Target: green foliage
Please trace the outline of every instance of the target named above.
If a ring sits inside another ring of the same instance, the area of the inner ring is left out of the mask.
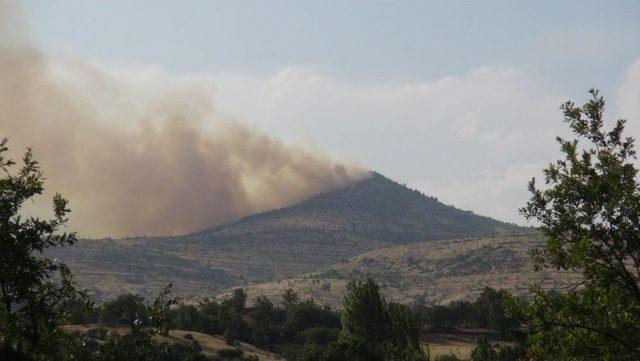
[[[184,330],[193,330],[204,331],[204,323],[203,316],[199,308],[195,305],[181,305],[173,309],[168,311],[168,316],[170,320],[172,328]]]
[[[100,340],[102,340],[106,339],[108,333],[106,329],[102,327],[97,327],[99,328],[93,328],[88,330],[86,334],[86,336],[92,338]]]
[[[332,328],[336,329],[340,328],[340,319],[338,315],[330,309],[325,307],[320,306],[311,300],[303,301],[290,305],[285,311],[285,318],[283,328],[283,337],[290,339],[294,339],[296,334],[310,328],[321,327]]]
[[[63,301],[61,308],[65,315],[64,320],[70,324],[86,324],[98,322],[99,314],[99,310],[93,307],[93,302],[87,302],[89,299],[81,299],[74,298]]]
[[[304,344],[311,344],[319,346],[325,346],[332,342],[335,342],[338,338],[339,333],[339,329],[335,328],[321,327],[312,327],[303,330],[297,333],[296,338],[299,343]]]
[[[131,332],[125,335],[106,335],[102,329],[94,329],[88,333],[103,340],[100,344],[92,339],[86,339],[78,333],[64,333],[59,326],[67,320],[84,321],[97,315],[86,294],[75,289],[71,272],[65,265],[43,256],[43,251],[49,248],[74,244],[77,235],[58,231],[65,225],[70,211],[66,200],[56,193],[53,199],[53,220],[45,220],[34,217],[26,217],[21,214],[23,203],[43,193],[44,177],[30,150],[24,156],[23,165],[16,174],[10,172],[14,162],[4,157],[7,147],[7,140],[3,138],[0,142],[0,171],[4,174],[0,181],[0,359],[16,361],[142,361],[205,360],[197,347],[177,344],[160,343],[152,339],[155,335],[168,333],[167,310],[178,301],[171,297],[168,286],[152,304],[145,307],[145,312],[129,312],[137,309],[139,299],[134,296],[121,299],[117,307],[107,307],[107,311],[115,309],[119,311],[119,321],[125,314],[132,323]]]
[[[255,344],[259,346],[264,346],[270,344],[278,337],[277,330],[273,327],[274,323],[273,317],[274,313],[274,305],[267,297],[261,296],[256,299],[253,307],[249,313],[249,328],[251,331],[251,337]]]
[[[113,333],[104,338],[104,334],[100,333],[99,338],[105,340],[101,344],[91,344],[83,340],[83,346],[79,351],[83,352],[82,360],[95,361],[137,361],[156,360],[160,361],[199,360],[205,360],[197,343],[193,342],[188,344],[160,342],[155,340],[155,335],[168,335],[168,311],[171,306],[178,304],[179,298],[170,297],[170,285],[163,290],[151,304],[146,305],[144,314],[138,314],[131,324],[130,332],[125,334]],[[91,337],[91,332],[86,335]]]
[[[247,311],[246,306],[246,293],[241,288],[233,291],[232,297],[224,301],[219,305],[217,315],[220,328],[224,330],[223,334],[226,340],[232,343],[236,340],[249,340],[249,332],[247,323],[244,317]]]
[[[345,336],[360,337],[369,340],[374,343],[385,342],[391,335],[391,319],[386,303],[380,294],[379,287],[371,280],[363,282],[353,282],[348,285],[348,293],[343,302],[342,323],[342,331]]]
[[[562,106],[566,122],[577,137],[574,141],[557,138],[564,156],[545,170],[545,188],[538,188],[534,179],[530,182],[531,199],[521,211],[528,218],[537,220],[548,240],[544,248],[534,253],[538,266],[581,272],[583,280],[579,287],[546,295],[541,289],[534,289],[535,297],[532,303],[524,309],[523,316],[527,319],[532,331],[529,341],[531,354],[539,359],[570,360],[590,359],[611,360],[640,360],[640,249],[640,186],[638,182],[633,138],[623,136],[626,120],[618,120],[612,130],[605,130],[604,114],[605,102],[596,90],[591,90],[592,98],[580,107],[569,101]],[[587,140],[586,146],[579,142]]]
[[[364,282],[357,282],[350,285],[342,315],[319,305],[312,300],[301,302],[293,291],[287,289],[283,295],[283,308],[277,308],[267,297],[257,297],[251,307],[246,307],[246,293],[238,289],[229,299],[220,302],[206,301],[196,306],[180,306],[169,312],[172,325],[181,325],[182,329],[199,331],[223,336],[231,346],[238,340],[259,345],[265,348],[277,351],[290,360],[396,360],[400,361],[427,360],[427,354],[419,344],[420,326],[410,308],[399,304],[386,302],[379,292],[379,288],[372,280]]]
[[[291,305],[295,304],[299,302],[299,297],[297,293],[293,290],[289,288],[287,288],[282,295],[282,302],[285,309],[289,307]]]
[[[520,337],[519,330],[521,323],[520,318],[516,315],[510,313],[506,303],[507,300],[511,301],[509,294],[503,290],[495,290],[487,286],[474,302],[462,301],[457,301],[453,302],[449,305],[428,305],[420,304],[414,306],[414,312],[421,324],[427,326],[429,330],[436,331],[443,331],[450,330],[456,327],[471,327],[488,328],[498,332],[504,338],[509,338]]]
[[[494,347],[487,339],[486,337],[479,337],[476,341],[476,343],[470,355],[470,361],[492,361],[497,359],[498,353]]]
[[[338,341],[330,345],[326,354],[326,360],[428,360],[428,353],[419,345],[419,337],[420,329],[410,310],[405,306],[393,303],[388,303],[380,294],[378,285],[371,280],[361,282],[354,282],[348,285],[348,293],[343,303],[342,322],[342,330]]]
[[[136,320],[146,316],[148,310],[143,297],[138,295],[130,294],[123,294],[118,296],[115,300],[103,303],[99,318],[102,323],[115,326],[118,325],[133,325]]]
[[[61,353],[62,339],[57,326],[69,316],[61,309],[64,302],[74,299],[86,305],[89,301],[85,294],[75,289],[72,274],[65,265],[54,260],[43,257],[42,253],[47,248],[72,244],[76,242],[76,233],[58,232],[66,224],[69,210],[67,201],[57,193],[53,198],[53,219],[47,220],[36,217],[26,217],[21,214],[24,203],[43,193],[44,178],[41,170],[30,149],[26,153],[22,160],[22,167],[15,173],[10,172],[15,162],[5,157],[8,142],[6,138],[0,141],[0,171],[3,175],[0,179],[0,358],[12,359],[53,359]]]
[[[497,331],[504,337],[506,336],[508,331],[516,330],[520,325],[520,320],[515,316],[507,314],[504,302],[508,295],[507,291],[503,290],[497,291],[490,288],[486,287],[476,301],[475,305],[478,318],[478,324],[483,327],[487,327]]]
[[[524,360],[526,359],[524,351],[520,346],[510,346],[490,343],[486,337],[479,337],[476,341],[475,345],[470,354],[470,361],[513,361]]]

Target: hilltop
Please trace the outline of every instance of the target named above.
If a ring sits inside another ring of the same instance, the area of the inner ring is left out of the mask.
[[[198,291],[198,283],[184,290],[186,295],[199,296],[209,295],[222,288],[251,283],[277,280],[311,272],[365,252],[384,247],[428,240],[436,240],[516,233],[521,232],[522,228],[443,204],[436,199],[401,185],[377,173],[372,173],[371,177],[330,192],[316,195],[293,206],[262,213],[240,219],[235,222],[185,236],[143,238],[103,241],[86,240],[70,248],[53,252],[76,269],[81,284],[96,288],[102,277],[108,277],[126,287],[131,286],[130,278],[135,277],[138,292],[148,283],[159,284],[163,281],[178,284],[189,280],[190,275],[178,270],[186,261],[196,278],[207,284]]]

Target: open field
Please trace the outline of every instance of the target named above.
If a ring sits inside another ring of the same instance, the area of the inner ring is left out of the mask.
[[[448,332],[428,333],[424,334],[424,344],[428,346],[430,353],[432,359],[438,356],[445,355],[454,355],[461,359],[468,360],[471,352],[475,345],[476,339],[481,336],[487,337],[492,343],[495,342],[503,344],[511,344],[511,343],[501,341],[497,334],[493,331],[485,329],[463,329],[457,328]]]
[[[198,332],[193,331],[171,330],[168,336],[161,336],[155,337],[161,341],[183,343],[197,342],[205,354],[212,356],[221,350],[232,349],[238,349],[243,351],[246,356],[257,356],[260,361],[267,361],[282,360],[279,356],[246,343],[242,342],[238,342],[234,345],[228,345],[221,336],[213,336]],[[128,327],[113,327],[101,326],[97,324],[90,324],[86,325],[69,325],[63,326],[64,330],[71,332],[76,331],[86,335],[89,330],[101,327],[105,329],[108,333],[115,333],[124,334],[130,331]],[[191,334],[193,341],[184,337]]]

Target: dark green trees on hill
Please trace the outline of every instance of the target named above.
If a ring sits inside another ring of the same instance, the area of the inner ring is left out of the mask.
[[[428,353],[420,346],[420,328],[412,312],[406,306],[395,303],[388,303],[381,295],[378,287],[373,281],[369,280],[364,282],[354,282],[349,285],[348,292],[343,305],[342,318],[342,330],[338,341],[330,346],[328,351],[324,354],[325,360],[372,360],[398,360],[409,361],[428,360]]]
[[[373,281],[369,280],[365,282],[357,282],[350,284],[348,293],[343,304],[344,308],[341,314],[341,329],[335,341],[323,344],[311,342],[305,343],[295,356],[296,361],[384,361],[388,360],[409,361],[428,360],[428,354],[419,344],[420,328],[413,314],[406,306],[387,302],[380,294],[378,287]]]
[[[495,290],[487,286],[474,302],[461,300],[455,301],[448,305],[437,305],[417,304],[413,306],[413,310],[421,325],[431,332],[447,332],[459,328],[479,328],[488,329],[497,332],[504,339],[513,339],[519,337],[519,330],[521,323],[519,317],[510,314],[505,307],[505,300],[511,300],[510,295],[504,290]]]

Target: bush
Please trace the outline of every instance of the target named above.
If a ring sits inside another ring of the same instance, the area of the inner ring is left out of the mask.
[[[243,357],[244,352],[242,350],[238,349],[223,349],[217,351],[217,355],[224,358],[231,359],[242,359]]]
[[[145,317],[147,312],[147,307],[142,296],[130,294],[124,294],[119,296],[114,300],[103,304],[100,316],[100,321],[105,324],[112,325],[133,325],[134,321]]]
[[[304,344],[312,344],[321,346],[325,346],[331,342],[335,342],[338,338],[339,330],[335,328],[319,327],[313,327],[307,329],[300,332],[296,335],[296,339],[299,343]]]
[[[86,336],[92,338],[100,340],[105,340],[107,336],[107,331],[105,328],[99,327],[97,328],[92,328],[87,331]]]

